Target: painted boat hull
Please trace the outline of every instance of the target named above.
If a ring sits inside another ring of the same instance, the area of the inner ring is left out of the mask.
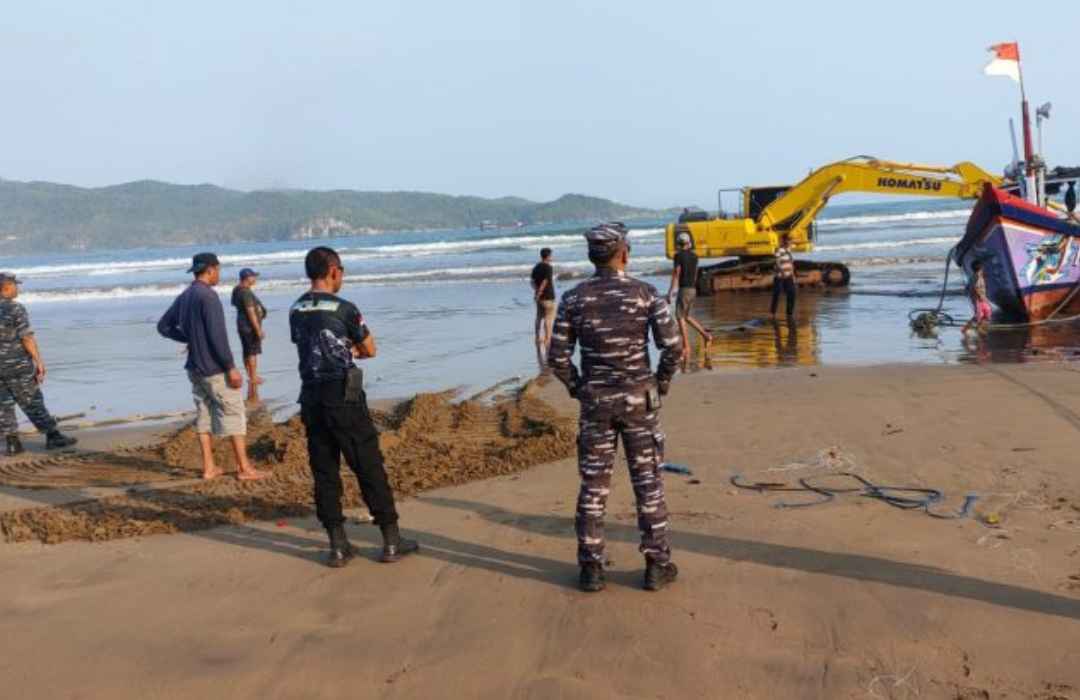
[[[972,262],[982,261],[988,296],[992,303],[1011,317],[1033,321],[1042,320],[1053,314],[1062,317],[1080,314],[1080,227],[1059,217],[1052,211],[1032,205],[1003,191],[988,185],[972,211],[964,236],[953,252],[954,261],[962,268],[970,281],[972,277]]]

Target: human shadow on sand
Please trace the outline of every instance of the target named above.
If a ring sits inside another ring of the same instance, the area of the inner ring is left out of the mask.
[[[673,531],[673,546],[679,550],[736,561],[902,587],[988,603],[999,606],[1080,620],[1080,600],[1012,585],[956,574],[943,569],[864,555],[836,552],[684,531]],[[497,524],[506,525],[532,533],[569,538],[574,538],[573,519],[561,516],[516,513],[493,505],[443,497],[425,496],[417,499],[427,504],[469,511]],[[638,542],[637,528],[616,524],[607,524],[607,539],[624,542]]]
[[[468,568],[485,570],[498,575],[531,580],[564,588],[572,588],[576,586],[577,566],[573,562],[555,560],[464,541],[440,534],[406,528],[406,535],[419,539],[421,547],[418,557],[433,559]],[[195,532],[187,534],[223,543],[295,557],[306,561],[321,562],[327,551],[325,534],[320,526],[304,527],[309,536],[271,530],[265,527],[239,525]],[[347,531],[360,559],[378,560],[382,544],[381,534],[375,526],[348,524]]]

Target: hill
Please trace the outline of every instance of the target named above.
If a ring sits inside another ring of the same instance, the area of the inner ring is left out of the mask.
[[[0,179],[0,254],[30,252],[301,239],[373,233],[396,230],[479,227],[483,224],[502,225],[573,222],[614,218],[658,217],[659,212],[628,206],[600,198],[569,194],[547,203],[512,197],[492,199],[418,192],[391,192],[276,190],[244,192],[208,185],[179,185],[153,181],[141,181],[100,188],[85,188],[45,182],[20,182]]]

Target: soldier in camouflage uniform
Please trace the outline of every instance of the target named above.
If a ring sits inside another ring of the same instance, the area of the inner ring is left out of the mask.
[[[577,503],[576,527],[582,590],[597,591],[604,589],[604,515],[615,461],[618,438],[622,439],[636,499],[642,551],[646,560],[645,589],[656,590],[675,580],[677,569],[670,559],[667,512],[661,474],[664,440],[659,424],[660,396],[666,394],[682,351],[681,333],[665,299],[653,286],[629,277],[625,271],[630,251],[625,225],[615,222],[594,227],[586,233],[590,259],[596,266],[596,275],[565,294],[558,307],[548,365],[580,403],[578,454],[582,482]],[[649,331],[661,355],[655,375],[651,369],[648,346]],[[581,343],[581,374],[571,361],[577,343]]]
[[[60,433],[57,429],[55,420],[46,409],[40,387],[46,373],[25,308],[17,302],[19,280],[12,273],[0,273],[0,430],[6,437],[8,455],[13,456],[23,452],[23,447],[17,433],[15,407],[17,403],[36,428],[47,435],[47,449],[69,447],[77,441]]]

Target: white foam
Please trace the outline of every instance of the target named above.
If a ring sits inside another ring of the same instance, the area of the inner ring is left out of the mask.
[[[949,237],[931,237],[904,239],[900,240],[863,242],[859,243],[815,245],[815,252],[862,250],[885,249],[897,248],[920,245],[954,244],[961,239],[957,236]]]
[[[123,261],[105,260],[92,262],[34,266],[14,269],[13,273],[24,276],[33,277],[61,276],[71,274],[86,274],[90,276],[99,276],[174,268],[182,272],[190,266],[191,257],[179,257],[144,260]],[[290,251],[237,255],[220,255],[219,259],[225,265],[255,265],[259,263],[295,262],[302,261],[307,251]]]
[[[410,244],[391,244],[379,246],[337,248],[344,262],[401,257],[415,257],[461,253],[499,248],[568,247],[582,244],[582,235],[576,234],[561,234],[510,236],[457,241],[440,241]],[[119,261],[112,260],[23,267],[11,270],[16,274],[28,277],[49,277],[75,275],[108,276],[168,269],[186,270],[191,260],[186,257],[166,257],[154,259]],[[219,255],[219,259],[225,266],[270,266],[278,264],[301,264],[307,253],[306,248],[265,253]],[[640,239],[662,235],[663,228],[630,230],[630,239]]]
[[[347,275],[346,280],[353,283],[376,284],[483,281],[503,280],[517,278],[525,279],[533,267],[531,263],[527,264],[445,268],[399,272]],[[99,301],[132,298],[161,297],[173,297],[181,293],[188,285],[140,285],[93,288],[25,291],[20,296],[21,301],[37,303]],[[262,279],[258,286],[263,290],[301,290],[308,286],[308,280],[301,278]],[[558,263],[557,270],[570,272],[591,269],[591,264],[587,262]],[[633,259],[634,270],[641,272],[642,266],[665,261],[664,257],[643,257]],[[231,293],[231,285],[219,285],[215,290],[223,297]]]
[[[859,216],[828,218],[821,218],[817,220],[819,226],[830,227],[849,227],[893,223],[944,220],[962,220],[970,216],[971,208],[954,210],[910,212],[902,214],[865,215]]]

